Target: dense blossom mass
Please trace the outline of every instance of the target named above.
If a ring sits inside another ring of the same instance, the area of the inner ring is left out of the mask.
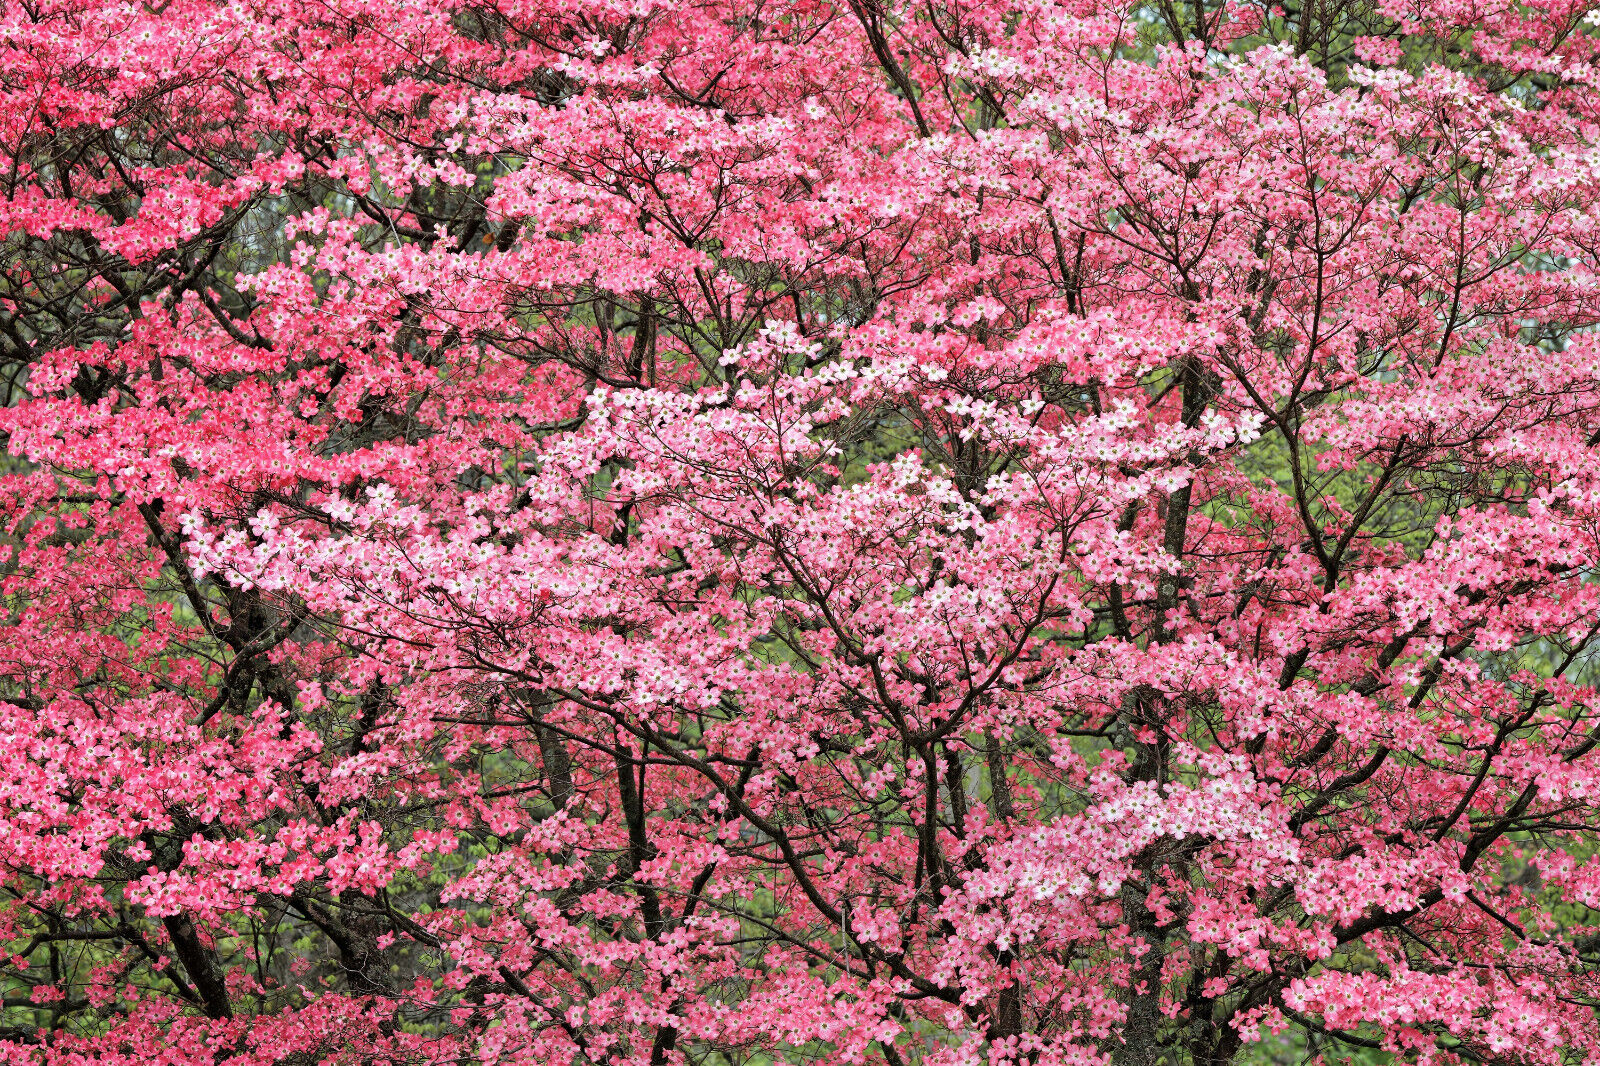
[[[1600,1053],[1600,8],[1570,0],[7,0],[0,7],[0,1061],[15,1066],[601,1066],[792,1064],[1132,1066],[1331,1061],[1573,1065]]]

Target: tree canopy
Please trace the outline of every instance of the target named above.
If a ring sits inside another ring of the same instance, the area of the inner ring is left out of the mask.
[[[967,1066],[1201,1066],[1307,1060],[1572,1066],[1600,1061],[1600,583],[1600,12],[1584,0],[147,0],[3,0],[0,19],[0,1061],[18,1066],[465,1066]]]

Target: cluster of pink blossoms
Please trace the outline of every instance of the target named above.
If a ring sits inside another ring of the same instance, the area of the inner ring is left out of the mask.
[[[6,1066],[732,1066],[736,1063],[913,1066],[1222,1066],[1295,1060],[1563,1066],[1600,1062],[1600,10],[1585,0],[390,0],[5,0],[0,17],[0,1057]]]

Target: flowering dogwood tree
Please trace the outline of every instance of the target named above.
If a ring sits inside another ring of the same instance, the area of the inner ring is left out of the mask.
[[[1600,1059],[1600,333],[1600,20],[1584,0],[6,0],[0,11],[0,341],[4,630],[0,662],[0,1061],[15,1064],[997,1064],[1126,1066],[1349,1058],[1561,1066]]]

